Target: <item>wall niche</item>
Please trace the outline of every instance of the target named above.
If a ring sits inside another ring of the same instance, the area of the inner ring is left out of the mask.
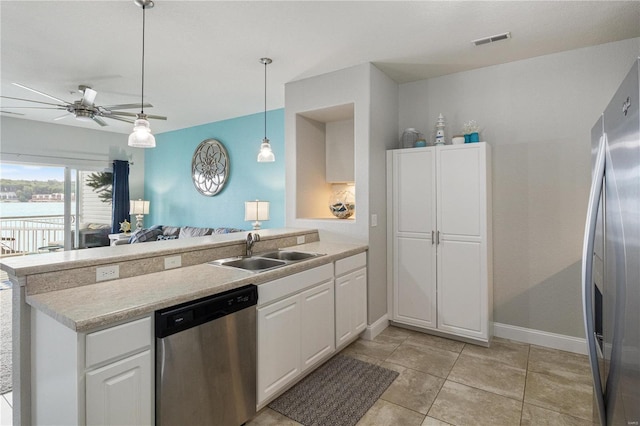
[[[355,200],[355,156],[354,103],[350,103],[297,113],[295,117],[296,127],[297,174],[296,179],[296,217],[308,219],[339,219],[330,212],[329,204],[334,202],[335,194],[346,191],[350,194],[350,199]],[[354,214],[344,220],[355,220],[356,215]]]

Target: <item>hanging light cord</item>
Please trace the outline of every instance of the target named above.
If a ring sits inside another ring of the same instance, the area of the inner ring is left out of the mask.
[[[144,88],[145,54],[145,11],[146,7],[143,3],[142,7],[143,11],[142,39],[142,82],[141,87],[142,85],[141,108],[141,114],[144,114]]]
[[[264,98],[264,131],[265,135],[264,137],[266,140],[267,136],[267,84],[267,61],[264,61],[264,85],[265,89]]]

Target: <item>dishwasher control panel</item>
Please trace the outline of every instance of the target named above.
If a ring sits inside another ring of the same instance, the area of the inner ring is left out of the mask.
[[[155,334],[157,338],[163,338],[170,335],[204,323],[230,314],[249,307],[256,305],[258,297],[257,288],[254,284],[246,286],[167,308],[155,312]]]

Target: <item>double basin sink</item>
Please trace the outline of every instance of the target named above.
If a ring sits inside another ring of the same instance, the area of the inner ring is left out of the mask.
[[[268,252],[248,257],[243,256],[216,260],[209,264],[220,266],[232,267],[254,272],[261,272],[281,267],[301,261],[321,256],[324,254],[284,250]]]

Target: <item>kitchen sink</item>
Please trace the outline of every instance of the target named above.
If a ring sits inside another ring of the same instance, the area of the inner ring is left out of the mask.
[[[243,256],[216,260],[208,263],[213,265],[238,268],[253,272],[261,272],[277,268],[308,259],[314,258],[323,255],[316,253],[310,253],[294,251],[279,250],[270,252],[264,253],[249,257]]]
[[[320,254],[303,252],[280,250],[282,251],[275,251],[261,254],[257,255],[263,258],[284,260],[287,261],[298,261],[320,256]]]
[[[241,257],[237,258],[233,258],[217,260],[210,263],[216,265],[233,267],[253,271],[262,271],[280,266],[284,266],[286,262],[278,260],[258,257]]]

